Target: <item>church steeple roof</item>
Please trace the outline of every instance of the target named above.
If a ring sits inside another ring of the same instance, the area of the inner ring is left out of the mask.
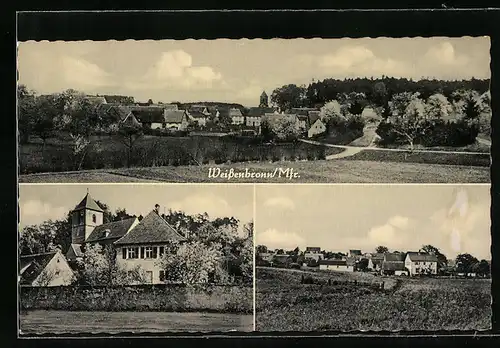
[[[74,211],[85,209],[93,210],[99,212],[103,212],[103,211],[96,202],[90,195],[87,191],[86,195],[83,199],[74,209]]]

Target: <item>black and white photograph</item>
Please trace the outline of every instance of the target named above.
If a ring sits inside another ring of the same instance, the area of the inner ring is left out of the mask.
[[[440,37],[304,39],[254,39],[103,41],[24,41],[18,43],[18,114],[20,183],[137,182],[230,183],[490,183],[491,108],[490,77],[490,38],[484,37]]]
[[[362,331],[421,331],[464,330],[477,332],[492,329],[490,200],[490,184],[442,185],[309,185],[256,185],[255,237],[256,241],[256,274],[255,320],[257,331],[343,332]]]
[[[253,187],[228,185],[122,184],[73,185],[69,184],[29,184],[20,186],[19,200],[20,214],[18,245],[19,265],[19,336],[26,337],[47,334],[124,334],[188,332],[248,332],[254,329],[254,296]]]

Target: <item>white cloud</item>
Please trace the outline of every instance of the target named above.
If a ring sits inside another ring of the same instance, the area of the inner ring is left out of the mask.
[[[401,216],[397,215],[399,216],[395,216],[391,217],[388,221],[388,224],[400,229],[404,229],[408,227],[409,225],[409,219],[410,218]]]
[[[439,64],[456,67],[461,66],[467,66],[469,59],[465,56],[461,55],[456,55],[453,45],[449,42],[445,42],[431,47],[426,53],[423,58],[423,61],[426,63],[435,64],[433,65]]]
[[[202,214],[206,212],[210,217],[229,217],[234,214],[233,210],[227,201],[220,197],[213,194],[205,194],[201,195],[194,195],[188,196],[181,200],[170,203],[168,207],[173,210],[183,211],[188,214]]]
[[[267,199],[264,203],[264,207],[275,208],[293,210],[295,209],[295,203],[290,199],[286,197],[275,197]]]
[[[50,204],[42,202],[38,200],[30,200],[20,205],[20,225],[23,226],[38,224],[50,219],[53,220],[64,218],[67,213],[68,213],[69,209],[64,207],[57,207]]]
[[[214,83],[219,83],[223,85],[222,75],[211,67],[205,66],[193,66],[193,59],[188,53],[182,50],[174,50],[163,52],[157,61],[147,72],[143,78],[138,81],[129,81],[126,86],[132,89],[152,89],[156,88],[183,89],[204,89],[213,87]]]
[[[33,51],[20,45],[19,49],[18,60],[19,82],[27,85],[43,93],[49,93],[58,92],[65,89],[75,89],[85,91],[108,86],[115,85],[112,76],[96,64],[76,55],[66,54],[60,54],[56,51],[47,50]]]
[[[269,248],[273,249],[278,248],[289,249],[293,249],[298,246],[302,249],[305,245],[305,241],[302,237],[295,233],[291,232],[282,232],[272,228],[256,234],[256,240],[257,244],[265,245]]]
[[[384,225],[376,226],[369,230],[368,235],[371,245],[384,245],[392,249],[398,249],[408,244],[410,237],[409,229],[410,225],[410,218],[397,215],[388,219]]]

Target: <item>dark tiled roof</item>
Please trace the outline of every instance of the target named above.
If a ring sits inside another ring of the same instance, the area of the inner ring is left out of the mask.
[[[80,244],[71,244],[67,253],[66,254],[66,255],[71,254],[71,253],[75,255],[75,257],[83,257],[83,255],[84,255],[82,251],[81,246]]]
[[[230,110],[229,108],[229,116],[232,117],[239,117],[243,116],[240,109],[235,108],[231,108]]]
[[[356,258],[354,257],[347,257],[346,260],[346,264],[350,266],[354,266],[356,262]]]
[[[306,247],[306,252],[313,251],[320,252],[321,250],[321,248],[319,247]]]
[[[93,103],[98,103],[102,104],[103,103],[107,103],[106,99],[104,97],[100,96],[86,96],[86,99]]]
[[[320,112],[315,108],[292,108],[289,113],[296,114],[304,116],[308,116],[308,113],[312,111],[316,111]]]
[[[250,107],[247,114],[248,117],[260,117],[266,114],[267,113],[274,113],[276,109],[272,108],[256,107]]]
[[[178,105],[176,104],[162,104],[161,107],[163,107],[165,110],[170,111],[178,110]]]
[[[327,260],[320,260],[319,263],[321,265],[332,265],[343,266],[347,266],[348,264],[346,260],[342,260],[331,259]]]
[[[362,254],[361,251],[362,250],[352,249],[348,251],[350,252],[350,253],[354,255],[360,255]]]
[[[183,118],[185,114],[185,111],[183,110],[175,110],[171,111],[166,111],[165,114],[165,122],[168,123],[181,123]]]
[[[107,110],[107,113],[117,121],[123,121],[129,115],[131,111],[128,107],[124,106],[115,105],[111,105]]]
[[[398,271],[402,271],[405,270],[405,266],[404,262],[400,261],[394,262],[388,262],[384,261],[382,264],[382,270]]]
[[[107,103],[126,104],[130,104],[134,103],[134,98],[132,97],[127,96],[111,95],[106,95],[102,97],[104,97]]]
[[[385,253],[384,256],[384,261],[394,262],[397,261],[401,262],[405,260],[406,255],[403,253]]]
[[[308,112],[309,123],[312,125],[313,124],[320,118],[320,112],[318,111],[312,111]]]
[[[207,116],[207,115],[199,111],[189,111],[189,116],[191,116],[193,118],[197,119],[202,118],[206,118]]]
[[[96,242],[102,240],[113,239],[117,239],[123,237],[128,231],[134,222],[135,222],[136,218],[130,218],[118,221],[108,223],[95,227],[85,242]],[[107,230],[109,230],[108,236],[106,237]]]
[[[88,192],[85,197],[82,200],[74,209],[75,210],[88,209],[100,212],[103,212],[102,208],[100,207],[90,195]]]
[[[129,113],[129,114],[122,122],[123,125],[129,126],[138,127],[141,125],[140,123],[134,115],[133,113]]]
[[[198,112],[202,113],[206,108],[208,112],[208,107],[204,105],[190,105],[188,109],[190,113],[193,112]]]
[[[165,243],[170,242],[178,242],[186,239],[178,233],[178,232],[154,211],[152,211],[145,217],[131,231],[115,242],[116,245],[137,244]]]
[[[156,107],[152,108],[148,108],[150,107],[139,110],[132,110],[132,113],[140,123],[163,123],[165,119],[163,109]]]
[[[411,261],[426,262],[438,262],[438,260],[436,256],[431,254],[416,252],[409,252],[407,253],[410,258]]]
[[[20,284],[31,284],[40,274],[54,257],[56,255],[57,251],[50,252],[30,255],[25,255],[20,257],[20,261],[21,279]]]

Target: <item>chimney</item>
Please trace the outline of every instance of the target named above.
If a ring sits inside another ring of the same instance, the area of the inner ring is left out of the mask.
[[[160,211],[160,206],[159,204],[155,204],[155,205],[154,211],[159,215],[161,214],[159,213]]]

